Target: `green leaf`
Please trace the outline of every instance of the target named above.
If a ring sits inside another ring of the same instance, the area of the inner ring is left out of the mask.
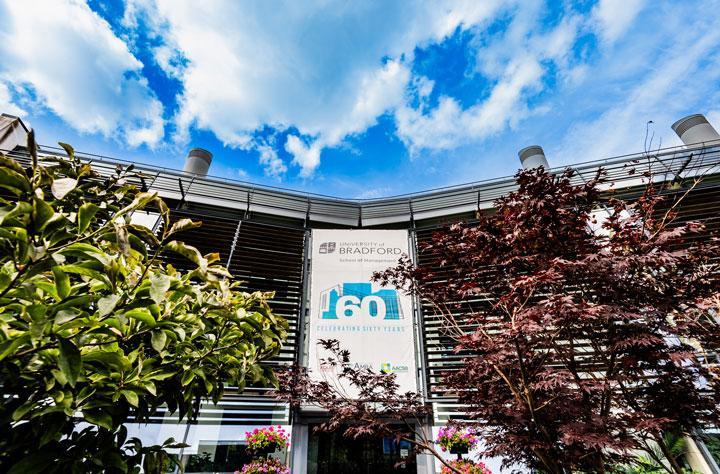
[[[4,291],[8,287],[9,287],[17,273],[14,266],[14,262],[8,260],[5,264],[0,267],[0,291]]]
[[[61,299],[65,299],[69,295],[71,290],[71,286],[69,278],[66,273],[62,271],[59,267],[55,266],[56,267],[52,267],[52,271],[55,282],[55,284],[58,295]]]
[[[85,232],[89,226],[92,219],[98,211],[99,207],[93,203],[87,202],[80,206],[77,217],[78,221],[78,234],[81,234]]]
[[[78,180],[71,178],[62,178],[53,180],[51,187],[51,191],[53,195],[56,199],[61,200],[71,191],[77,186]]]
[[[32,189],[30,182],[25,175],[3,166],[4,167],[0,167],[0,187],[8,190],[18,196],[22,195],[24,193],[30,193]]]
[[[193,371],[189,370],[184,372],[181,378],[181,384],[182,386],[186,386],[190,384],[194,379],[196,375],[197,374]]]
[[[137,236],[149,245],[156,246],[160,243],[155,234],[151,230],[144,226],[135,224],[130,224],[127,226],[131,232]]]
[[[148,310],[144,308],[137,308],[126,312],[124,315],[129,318],[137,320],[142,322],[150,327],[156,327],[156,321]]]
[[[143,472],[150,474],[157,474],[161,472],[161,464],[158,458],[159,453],[153,452],[149,452],[144,455],[143,461]]]
[[[83,355],[83,362],[86,363],[98,362],[107,366],[111,366],[114,370],[121,371],[128,369],[130,367],[130,363],[120,352],[101,350],[95,350]]]
[[[104,266],[107,266],[111,260],[110,256],[100,249],[90,244],[79,242],[77,242],[69,245],[57,253],[64,255],[76,256],[84,258],[86,257],[91,258],[96,260]]]
[[[101,317],[105,316],[109,314],[114,310],[116,305],[120,299],[120,296],[116,294],[111,294],[98,300],[98,315]]]
[[[157,396],[157,388],[155,384],[151,381],[143,381],[143,386],[147,392],[154,396]]]
[[[161,304],[165,297],[166,292],[169,290],[171,283],[171,279],[167,275],[160,273],[155,273],[150,276],[151,287],[150,288],[150,296],[156,304]]]
[[[25,415],[36,406],[35,402],[31,401],[23,404],[19,407],[13,412],[12,417],[13,421],[18,421],[24,418]]]
[[[57,325],[61,325],[70,321],[74,319],[82,314],[81,312],[73,309],[69,310],[61,310],[56,313],[54,323]]]
[[[83,411],[83,415],[84,419],[88,422],[107,429],[110,430],[114,429],[113,422],[111,415],[102,409],[88,409]]]
[[[164,228],[168,228],[170,224],[170,212],[168,206],[162,198],[158,197],[154,201],[158,207],[164,223]]]
[[[165,380],[174,376],[175,376],[175,372],[171,371],[165,371],[161,372],[157,372],[150,375],[147,378],[160,381]]]
[[[15,160],[4,155],[0,152],[0,166],[3,167],[9,168],[21,174],[21,175],[25,175],[25,171],[21,165]]]
[[[152,347],[158,352],[161,352],[165,346],[167,341],[167,336],[165,332],[161,330],[152,331],[151,342]]]
[[[194,247],[188,245],[182,242],[176,241],[175,240],[166,244],[165,248],[169,250],[179,254],[187,258],[194,263],[198,265],[201,269],[205,270],[207,267],[207,262],[199,251]]]
[[[63,386],[67,384],[67,380],[60,370],[56,369],[51,369],[51,372],[54,378],[59,384]],[[54,382],[53,385],[54,387]]]
[[[52,465],[54,460],[53,450],[42,451],[34,452],[25,457],[11,467],[7,472],[7,474],[21,474],[46,472],[48,466]]]
[[[30,342],[30,334],[26,334],[21,336],[12,338],[7,340],[0,343],[0,361],[12,354],[23,344]]]
[[[60,142],[57,143],[63,148],[70,159],[74,159],[75,155],[74,152],[74,148],[70,145],[66,143]]]
[[[33,213],[34,227],[37,232],[41,231],[52,217],[54,214],[54,210],[48,203],[34,195],[33,200]]]
[[[104,283],[108,288],[112,288],[112,284],[106,274],[96,270],[80,265],[73,264],[71,265],[63,265],[59,267],[62,271],[68,273],[72,273],[82,275],[89,277],[96,281]]]
[[[181,232],[182,231],[201,227],[202,223],[198,221],[193,221],[188,218],[184,218],[179,220],[174,223],[169,231],[166,235],[168,236],[173,234],[177,232]]]
[[[59,311],[67,308],[78,307],[82,307],[88,304],[94,300],[94,296],[90,295],[81,295],[69,299],[56,306],[54,310]]]
[[[59,368],[71,386],[74,387],[81,370],[81,357],[80,352],[76,346],[70,341],[66,339],[59,339]]]
[[[142,192],[137,194],[132,202],[127,206],[116,213],[116,217],[119,217],[128,213],[132,211],[142,209],[149,203],[157,199],[157,192]]]
[[[31,214],[33,210],[33,208],[31,204],[25,201],[18,201],[12,209],[0,220],[0,224],[4,224],[17,216]]]
[[[139,403],[139,398],[136,392],[135,392],[131,390],[121,390],[121,394],[123,395],[130,405],[135,406],[133,407],[138,407]]]
[[[34,129],[31,129],[27,135],[27,148],[31,156],[32,161],[33,175],[38,165],[38,159],[37,155],[38,147],[36,142],[35,137]]]

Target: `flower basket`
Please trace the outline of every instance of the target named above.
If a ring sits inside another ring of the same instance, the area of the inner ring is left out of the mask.
[[[492,472],[483,462],[477,463],[470,460],[456,460],[449,463],[452,467],[458,470],[463,474],[492,474]],[[443,465],[441,469],[441,474],[455,474],[450,469]]]
[[[288,446],[289,435],[279,426],[275,427],[271,427],[265,428],[257,428],[246,433],[246,439],[249,451],[255,455],[265,457],[274,452],[283,449]]]
[[[236,471],[236,474],[290,474],[289,468],[276,459],[272,458],[265,459],[256,459],[244,466],[240,471]]]
[[[452,426],[447,426],[440,429],[436,443],[439,444],[442,450],[446,452],[448,451],[453,454],[466,454],[475,447],[478,441],[477,436],[474,430]]]

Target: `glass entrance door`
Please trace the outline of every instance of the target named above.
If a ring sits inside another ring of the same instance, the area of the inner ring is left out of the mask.
[[[383,474],[412,473],[417,472],[416,461],[410,444],[404,441],[398,442],[393,438],[372,438],[355,440],[343,437],[340,432],[330,433],[313,433],[313,428],[311,424],[308,448],[308,474]]]

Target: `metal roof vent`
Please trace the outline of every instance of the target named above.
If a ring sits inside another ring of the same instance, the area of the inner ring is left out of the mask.
[[[208,172],[213,156],[211,152],[201,148],[193,148],[188,153],[183,170],[184,172],[194,174],[200,176],[206,176]]]
[[[549,165],[542,148],[537,145],[534,145],[523,148],[518,153],[523,169],[531,169],[543,166],[545,169],[549,169]]]
[[[685,117],[675,122],[671,127],[681,139],[685,145],[691,145],[706,142],[720,140],[720,135],[702,114],[693,114]]]

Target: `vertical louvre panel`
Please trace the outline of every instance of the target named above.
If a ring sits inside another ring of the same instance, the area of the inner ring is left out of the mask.
[[[300,229],[285,228],[251,222],[242,221],[229,269],[236,279],[240,280],[247,291],[275,291],[275,295],[269,302],[275,313],[285,318],[289,324],[288,339],[281,353],[275,360],[279,363],[290,363],[294,361],[298,342],[298,322],[303,293],[303,265],[305,232]]]
[[[288,337],[279,355],[269,362],[276,365],[292,363],[295,359],[298,341],[298,322],[303,293],[304,230],[263,224],[232,218],[214,216],[204,212],[181,210],[172,210],[171,223],[186,217],[203,223],[201,227],[177,233],[177,239],[195,247],[203,254],[218,252],[223,265],[229,262],[228,269],[235,279],[241,282],[240,289],[250,292],[259,291],[276,293],[269,303],[275,313],[285,318],[289,324]],[[249,387],[241,393],[229,386],[222,400],[216,405],[206,402],[202,403],[197,422],[201,424],[289,424],[289,408],[266,394],[266,389]],[[163,255],[165,261],[182,270],[192,269],[193,264],[183,257],[175,254],[167,253]],[[154,422],[167,422],[164,413],[159,413]]]
[[[433,406],[433,411],[436,422],[442,422],[462,416],[462,408],[455,397],[446,393],[442,387],[442,379],[445,374],[459,370],[462,366],[461,361],[467,354],[455,353],[453,340],[447,332],[443,323],[443,317],[436,314],[433,307],[422,301],[420,309],[422,320],[424,355],[426,359],[426,387],[429,400]],[[424,245],[430,241],[434,232],[439,229],[425,229],[416,231],[416,240],[419,248],[417,254],[417,262],[420,266],[431,267],[437,276],[437,280],[441,281],[452,278],[453,268],[441,269],[439,265],[439,257],[436,253],[423,250]],[[476,300],[463,304],[462,309],[468,309],[479,310],[484,302],[481,297]],[[467,326],[463,327],[461,322],[461,327],[469,332],[472,328]]]

